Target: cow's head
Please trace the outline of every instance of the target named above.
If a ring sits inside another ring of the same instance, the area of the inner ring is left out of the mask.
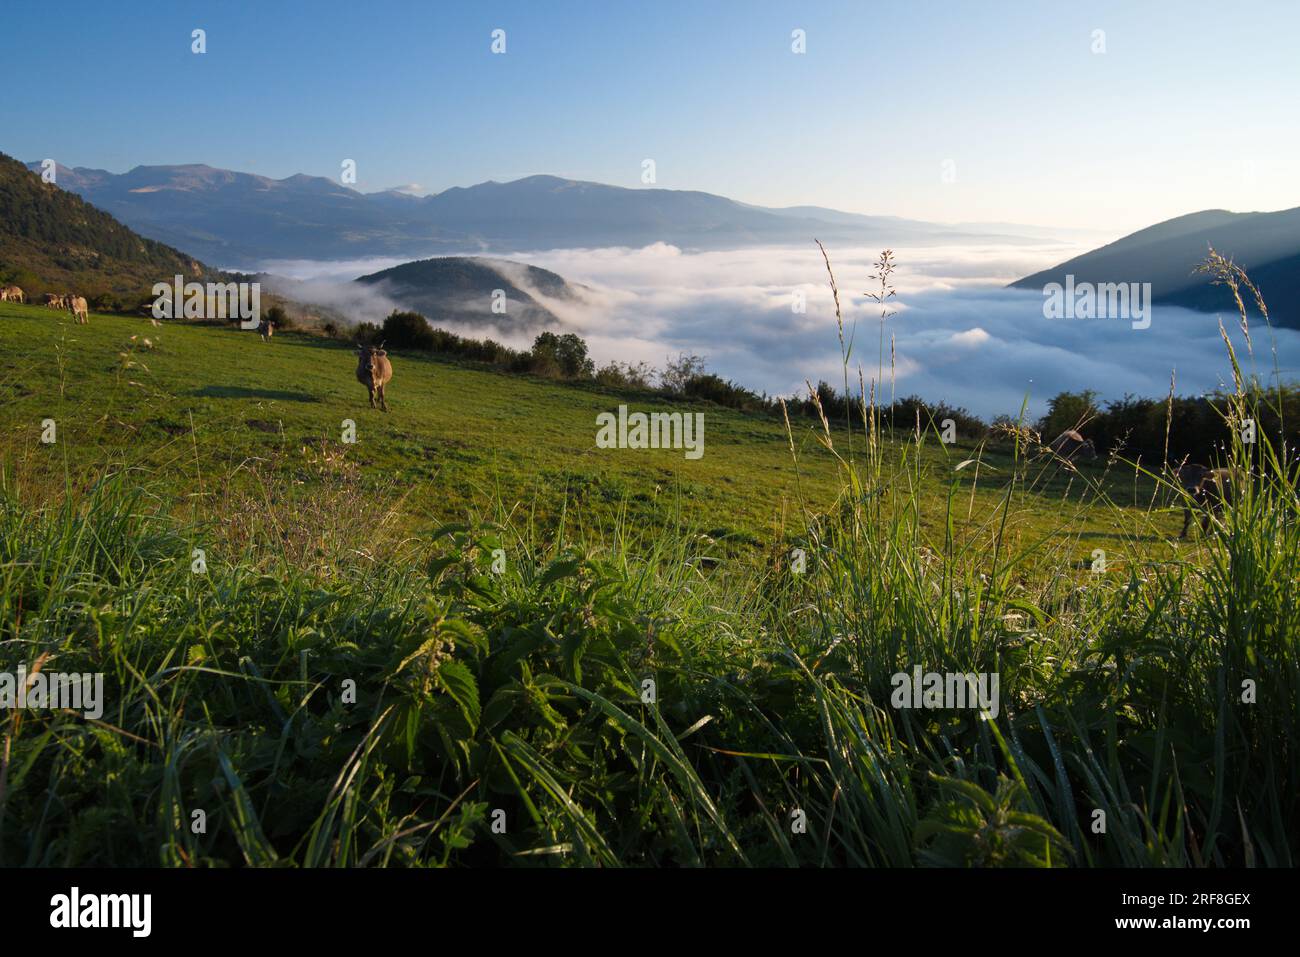
[[[378,346],[370,345],[365,345],[357,343],[357,351],[360,368],[368,368],[373,373],[377,373],[379,368],[381,359],[386,358],[387,354],[381,342]]]

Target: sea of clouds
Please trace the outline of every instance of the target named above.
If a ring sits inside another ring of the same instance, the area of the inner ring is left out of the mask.
[[[1179,395],[1201,394],[1232,381],[1218,316],[1172,307],[1154,307],[1149,328],[1135,330],[1127,319],[1045,319],[1042,292],[1005,289],[1007,283],[1083,252],[1083,246],[1049,244],[896,248],[891,316],[881,322],[879,306],[864,294],[880,288],[873,275],[880,249],[827,249],[839,287],[846,337],[851,341],[850,382],[856,392],[859,367],[868,384],[879,377],[878,395],[916,395],[962,407],[987,419],[999,414],[1017,415],[1026,401],[1031,417],[1043,413],[1048,398],[1062,391],[1096,390],[1104,398],[1167,395],[1172,374]],[[841,352],[826,266],[815,244],[694,253],[661,243],[646,247],[503,252],[486,254],[551,270],[582,287],[577,301],[549,299],[530,289],[570,330],[584,336],[596,361],[646,362],[655,367],[682,353],[706,356],[708,370],[773,396],[806,392],[805,381],[825,380],[842,388]],[[353,319],[379,322],[396,304],[381,290],[364,290],[348,280],[402,261],[374,259],[351,263],[279,262],[263,264],[267,271],[304,282],[297,297],[338,308]],[[1271,383],[1275,366],[1295,370],[1300,353],[1300,332],[1252,327],[1253,356],[1226,301],[1222,321],[1245,368]],[[512,328],[507,319],[485,315],[483,322],[452,328],[456,332],[526,347],[536,332]],[[511,280],[526,288],[524,272],[503,267]],[[801,293],[805,311],[794,310]]]

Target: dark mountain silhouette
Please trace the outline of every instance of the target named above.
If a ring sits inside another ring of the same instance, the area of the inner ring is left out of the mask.
[[[1236,311],[1230,293],[1194,268],[1206,258],[1210,245],[1245,269],[1262,293],[1274,324],[1300,329],[1300,208],[1274,212],[1234,213],[1217,209],[1198,212],[1159,223],[1011,284],[1017,288],[1038,289],[1051,282],[1064,283],[1066,275],[1073,275],[1076,282],[1151,282],[1153,301],[1204,311]]]
[[[348,259],[372,256],[415,257],[438,253],[621,245],[641,246],[660,241],[688,248],[723,248],[754,244],[809,243],[814,236],[833,243],[877,244],[1034,241],[1043,231],[974,224],[950,226],[889,217],[866,216],[812,207],[771,209],[745,204],[704,192],[653,188],[630,189],[542,175],[503,183],[491,181],[419,198],[395,189],[366,194],[325,178],[298,175],[279,180],[200,165],[178,166],[140,166],[120,175],[99,170],[58,168],[58,182],[145,234],[186,248],[224,266],[248,268],[271,259]]]
[[[187,280],[216,275],[202,263],[172,247],[137,234],[110,215],[72,193],[45,182],[17,160],[0,153],[0,277],[21,286],[31,296],[47,291],[73,291],[92,299],[114,293],[124,301],[148,294],[153,284],[182,273]],[[82,171],[88,179],[99,171]]]
[[[358,278],[356,282],[372,286],[404,307],[421,313],[434,324],[452,322],[471,324],[491,323],[501,327],[527,331],[560,323],[545,303],[549,300],[575,300],[581,292],[557,274],[537,267],[505,260],[470,257],[442,257],[406,263]],[[504,312],[493,312],[494,293],[499,289],[504,295]]]

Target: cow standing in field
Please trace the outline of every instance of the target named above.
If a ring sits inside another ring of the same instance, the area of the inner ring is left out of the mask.
[[[1232,469],[1226,468],[1211,469],[1201,465],[1186,465],[1178,470],[1178,477],[1185,492],[1190,496],[1192,503],[1185,506],[1183,526],[1179,538],[1185,540],[1192,518],[1192,504],[1204,511],[1201,523],[1202,533],[1207,533],[1211,518],[1221,514],[1225,505],[1232,505],[1237,479]]]
[[[264,342],[273,336],[274,328],[274,323],[266,319],[261,319],[258,325],[257,330]]]
[[[1079,459],[1089,461],[1096,458],[1097,454],[1092,440],[1086,439],[1078,431],[1070,429],[1063,432],[1055,439],[1051,443],[1049,447],[1053,453],[1069,462]]]
[[[88,324],[88,304],[85,298],[80,296],[70,295],[67,298],[67,308],[74,316],[79,324]]]
[[[382,343],[378,347],[357,345],[358,363],[356,374],[357,380],[368,388],[371,409],[376,407],[376,396],[378,396],[379,408],[388,413],[385,397],[385,387],[392,375],[392,368]]]
[[[45,293],[45,307],[54,309],[63,310],[67,308],[67,294],[63,294]]]
[[[0,301],[8,301],[20,303],[25,303],[25,295],[22,289],[16,286],[7,286],[0,289]]]

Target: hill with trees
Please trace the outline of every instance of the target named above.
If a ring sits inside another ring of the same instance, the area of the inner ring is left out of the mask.
[[[505,328],[531,330],[559,323],[559,319],[546,304],[546,300],[564,301],[578,298],[577,289],[558,274],[533,266],[506,260],[472,257],[438,257],[406,263],[358,278],[355,282],[375,287],[407,309],[415,310],[434,322],[488,323]]]
[[[20,285],[30,298],[49,292],[75,291],[89,299],[95,308],[131,308],[147,296],[154,282],[171,281],[177,273],[189,280],[222,276],[197,260],[169,246],[141,236],[75,194],[49,183],[9,156],[0,153],[0,281]]]

